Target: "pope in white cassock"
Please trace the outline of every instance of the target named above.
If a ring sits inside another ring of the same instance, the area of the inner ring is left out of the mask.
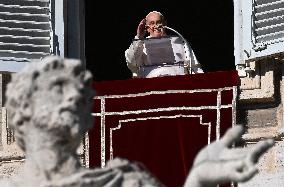
[[[199,73],[203,73],[203,71],[194,54],[194,53],[189,44],[180,37],[170,37],[166,35],[165,28],[166,22],[163,15],[159,12],[155,11],[151,11],[139,24],[137,30],[137,34],[134,39],[130,46],[125,52],[125,56],[128,68],[132,71],[134,77],[149,78],[154,77],[167,76],[182,75]],[[146,32],[148,32],[149,36],[145,38]]]

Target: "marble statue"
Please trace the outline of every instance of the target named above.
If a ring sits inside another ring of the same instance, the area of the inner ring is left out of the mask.
[[[15,130],[16,142],[25,153],[26,157],[25,165],[20,175],[15,177],[8,181],[1,181],[0,186],[38,187],[85,187],[92,186],[101,187],[134,186],[138,184],[145,187],[158,186],[158,181],[147,172],[143,171],[136,165],[128,162],[127,160],[117,159],[110,161],[104,169],[88,169],[81,167],[79,160],[76,155],[76,151],[79,145],[83,134],[90,129],[93,123],[91,114],[92,100],[94,92],[91,88],[92,77],[90,72],[85,70],[80,61],[60,58],[55,56],[52,56],[45,59],[40,63],[32,63],[21,71],[13,76],[7,90],[7,106],[10,127]]]

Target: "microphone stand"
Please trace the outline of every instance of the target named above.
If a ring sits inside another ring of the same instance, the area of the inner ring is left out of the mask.
[[[189,43],[188,42],[179,32],[172,28],[167,26],[163,26],[163,28],[170,30],[174,32],[183,40],[185,45],[184,44],[185,52],[185,59],[189,61],[188,65],[189,69],[189,74],[192,74],[192,64],[190,56],[192,56],[192,54],[190,52],[190,48],[191,48]]]

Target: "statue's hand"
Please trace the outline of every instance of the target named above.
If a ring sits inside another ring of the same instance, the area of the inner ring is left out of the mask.
[[[261,141],[252,147],[240,148],[232,148],[234,142],[240,139],[244,131],[242,126],[237,125],[227,131],[225,135],[218,141],[216,141],[202,149],[198,154],[195,159],[191,172],[186,182],[186,186],[215,186],[219,184],[230,182],[243,182],[248,180],[252,178],[258,171],[256,164],[261,156],[270,148],[274,145],[274,141],[271,139]],[[190,183],[191,179],[195,184]],[[195,179],[192,180],[194,175]]]

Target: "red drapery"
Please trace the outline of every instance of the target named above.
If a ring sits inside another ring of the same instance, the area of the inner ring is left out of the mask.
[[[95,82],[93,86],[96,91],[95,102],[93,112],[95,116],[95,123],[93,129],[89,132],[90,158],[90,167],[94,167],[103,166],[107,160],[117,157],[122,157],[134,161],[140,162],[168,187],[173,187],[182,186],[191,167],[193,159],[199,150],[207,144],[219,138],[234,121],[236,88],[238,84],[238,76],[236,71],[229,71],[227,72],[216,72],[183,76],[151,78]]]

